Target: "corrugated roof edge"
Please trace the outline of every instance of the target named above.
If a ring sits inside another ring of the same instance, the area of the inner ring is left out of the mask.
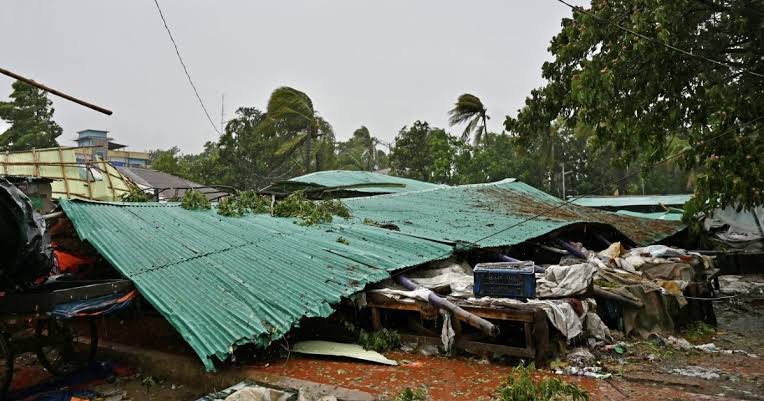
[[[356,293],[358,289],[349,286],[331,297],[322,301],[316,311],[304,314],[300,320],[294,321],[286,332],[269,332],[251,336],[243,336],[229,343],[229,351],[218,350],[210,354],[204,354],[195,349],[207,370],[214,371],[213,357],[223,361],[229,356],[233,349],[246,344],[253,344],[258,347],[265,347],[282,337],[292,329],[299,327],[301,319],[314,317],[327,317],[334,312],[334,306],[344,298]],[[390,277],[391,273],[432,261],[444,259],[450,256],[451,252],[438,253],[413,265],[408,264],[400,265],[395,269],[387,270],[371,264],[361,258],[354,258],[341,252],[334,252],[330,249],[324,249],[328,252],[352,262],[369,267],[378,271],[376,276],[369,276],[367,280],[359,280],[357,284],[362,290],[367,284],[375,283]],[[73,210],[71,205],[84,204],[103,206],[130,207],[153,208],[177,208],[179,204],[155,203],[100,202],[87,200],[62,200],[61,207],[70,218],[76,218],[79,212]],[[97,241],[93,241],[91,237],[97,233],[85,230],[84,225],[74,224],[75,229],[81,240],[87,241],[95,247],[97,251],[114,266],[116,262],[113,253]],[[150,300],[162,304],[161,300],[153,296],[151,286],[143,281],[145,271],[128,278],[134,281],[136,288]],[[356,230],[367,230],[386,235],[402,235],[391,231],[371,226],[349,223],[331,223],[331,225],[340,229],[354,224]],[[165,316],[174,325],[180,325],[192,332],[185,321],[175,319],[171,316]],[[292,221],[296,219],[290,218],[278,218]]]

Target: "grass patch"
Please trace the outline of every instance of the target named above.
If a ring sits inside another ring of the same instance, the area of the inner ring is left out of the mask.
[[[713,326],[701,321],[694,321],[687,326],[682,332],[683,337],[691,343],[704,342],[712,337],[716,332],[716,328]]]
[[[521,364],[515,368],[507,379],[497,388],[496,392],[495,401],[585,401],[589,400],[589,396],[587,392],[573,383],[568,383],[557,377],[548,377],[534,378],[533,375],[537,372],[533,364],[526,366]]]
[[[425,388],[412,389],[408,387],[402,391],[399,395],[392,399],[392,401],[425,401],[429,399],[427,391]]]

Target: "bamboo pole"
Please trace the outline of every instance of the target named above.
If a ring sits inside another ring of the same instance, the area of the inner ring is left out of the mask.
[[[112,111],[64,93],[52,88],[48,87],[33,80],[14,73],[6,69],[0,68],[0,73],[8,76],[55,95],[71,101],[107,115],[112,115]]]

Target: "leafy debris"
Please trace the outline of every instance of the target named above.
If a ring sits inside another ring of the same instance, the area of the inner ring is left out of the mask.
[[[192,210],[206,210],[211,208],[210,203],[206,196],[200,192],[199,192],[192,189],[185,192],[181,201],[181,207],[185,209]]]
[[[127,202],[148,202],[152,200],[149,194],[148,194],[135,185],[130,185],[128,192],[121,195],[122,201]]]
[[[378,352],[385,352],[398,347],[401,345],[401,339],[400,335],[397,331],[384,328],[380,330],[369,332],[361,329],[358,336],[358,342],[364,349],[377,351]]]
[[[303,225],[313,225],[321,223],[330,223],[335,215],[348,219],[351,217],[350,211],[340,200],[331,200],[313,201],[306,199],[300,190],[291,194],[284,199],[276,203],[273,212],[274,215],[280,217],[292,217],[299,218],[298,224]]]
[[[218,203],[217,210],[220,215],[231,217],[238,217],[250,212],[255,214],[268,213],[270,212],[270,200],[265,196],[260,195],[253,191],[246,191],[241,193],[229,196]]]

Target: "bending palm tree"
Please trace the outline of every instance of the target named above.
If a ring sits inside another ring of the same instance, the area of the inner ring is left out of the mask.
[[[317,114],[313,107],[312,101],[304,92],[288,87],[280,87],[272,93],[268,103],[265,121],[260,125],[261,129],[272,130],[280,135],[284,135],[288,140],[277,150],[276,155],[280,157],[295,153],[301,146],[305,145],[303,162],[305,174],[310,172],[311,160],[313,155],[312,142],[321,136],[321,125],[326,123]]]
[[[474,143],[477,144],[481,142],[483,135],[487,133],[487,119],[489,119],[486,113],[486,109],[478,97],[470,94],[462,94],[458,99],[453,109],[449,111],[449,123],[452,127],[466,122],[467,124],[461,138],[463,141],[467,141],[473,132],[475,132]],[[479,126],[482,121],[482,126]]]

